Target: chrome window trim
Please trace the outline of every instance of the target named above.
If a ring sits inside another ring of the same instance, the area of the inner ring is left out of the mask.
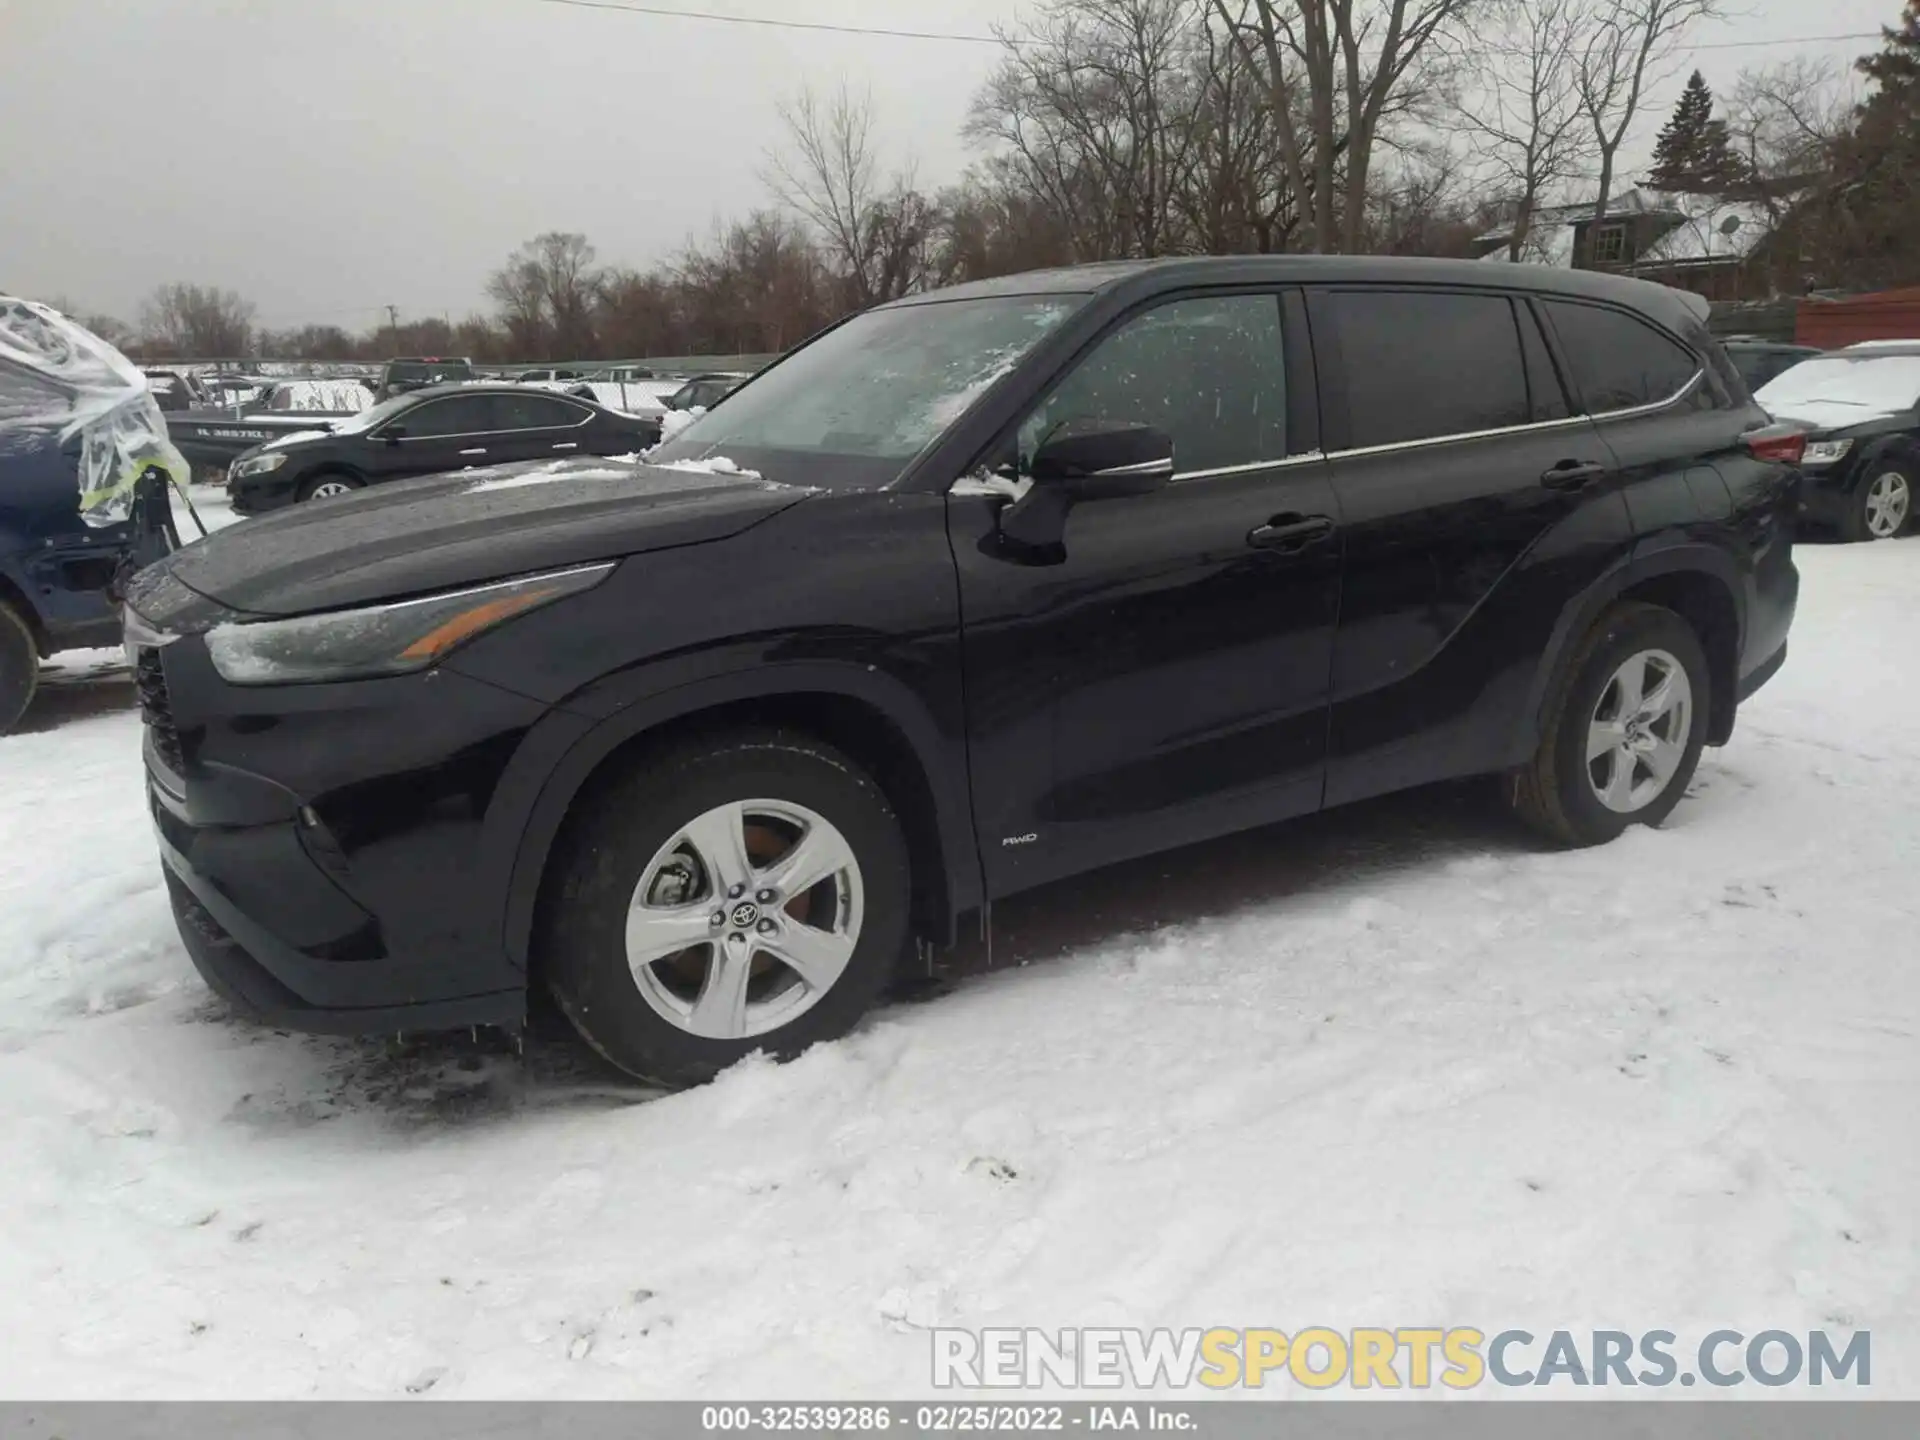
[[[1672,396],[1660,401],[1621,410],[1574,415],[1563,419],[1438,436],[1374,446],[1349,448],[1327,452],[1326,458],[1334,459],[1370,456],[1517,434],[1535,433],[1577,426],[1590,421],[1596,423],[1652,414],[1670,408],[1688,397],[1704,381],[1705,371],[1699,370]]]
[[[1270,460],[1263,460],[1190,471],[1175,471],[1173,478],[1174,483],[1230,476],[1324,461],[1328,458],[1325,451],[1317,451]]]

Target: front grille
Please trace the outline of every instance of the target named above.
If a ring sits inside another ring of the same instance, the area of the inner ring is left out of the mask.
[[[157,647],[140,647],[137,653],[134,676],[143,719],[156,755],[168,769],[177,774],[184,771],[183,756],[174,720],[160,652]]]

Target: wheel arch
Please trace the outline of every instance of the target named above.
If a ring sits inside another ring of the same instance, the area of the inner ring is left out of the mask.
[[[13,573],[11,565],[0,569],[0,606],[5,606],[16,614],[32,639],[40,658],[44,659],[52,654],[51,639],[38,608],[30,602],[26,589]]]
[[[1564,607],[1533,679],[1520,730],[1509,749],[1514,763],[1522,763],[1538,746],[1549,704],[1565,679],[1579,641],[1610,606],[1635,599],[1676,611],[1693,627],[1708,658],[1710,698],[1708,745],[1723,745],[1731,737],[1737,706],[1738,669],[1745,639],[1745,614],[1740,599],[1742,587],[1736,562],[1724,549],[1703,542],[1684,541],[1637,549]]]
[[[623,706],[598,721],[581,713],[592,692],[542,722],[519,750],[541,773],[536,777],[504,777],[497,795],[527,797],[499,817],[496,831],[511,848],[500,871],[506,894],[503,938],[508,957],[521,970],[531,972],[531,935],[555,842],[576,800],[614,767],[633,763],[649,749],[710,729],[760,727],[801,731],[832,745],[873,775],[893,805],[907,835],[913,878],[912,923],[916,936],[949,944],[958,915],[981,904],[983,890],[959,740],[946,739],[924,705],[900,681],[863,667],[799,663],[713,676]]]

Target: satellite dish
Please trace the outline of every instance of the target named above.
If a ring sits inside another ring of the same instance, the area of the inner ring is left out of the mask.
[[[1730,214],[1722,221],[1718,227],[1719,232],[1727,236],[1733,236],[1741,227],[1743,222],[1742,217],[1737,214]]]

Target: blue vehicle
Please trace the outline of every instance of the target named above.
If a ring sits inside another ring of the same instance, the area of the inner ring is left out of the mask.
[[[165,500],[165,474],[183,474],[184,465],[169,444],[157,406],[136,371],[112,348],[46,308],[0,297],[0,736],[21,719],[37,690],[40,661],[63,651],[120,644],[118,589],[132,567],[163,553],[172,519]],[[137,480],[150,470],[162,477],[146,506],[136,503]]]

